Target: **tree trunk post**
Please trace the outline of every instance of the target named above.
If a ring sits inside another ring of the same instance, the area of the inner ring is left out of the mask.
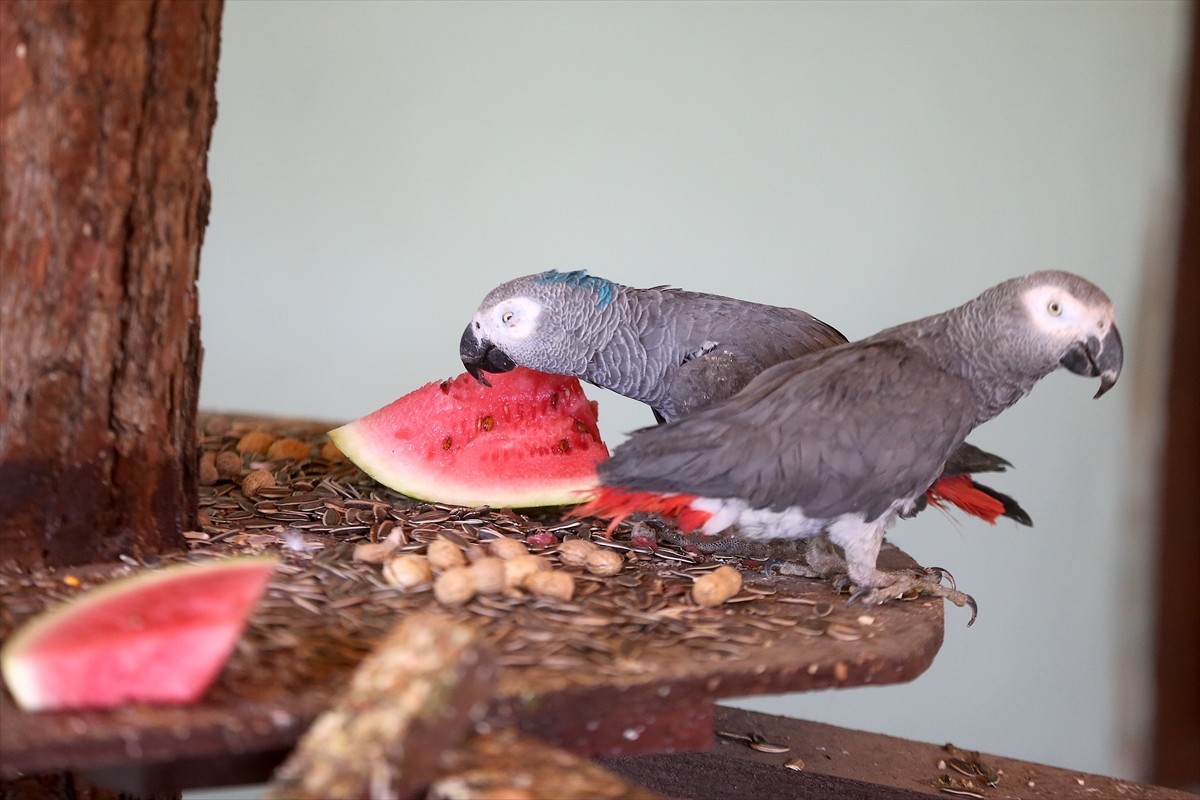
[[[196,277],[209,206],[207,155],[216,111],[215,90],[222,0],[3,0],[0,9],[0,560],[28,567],[109,561],[123,554],[136,557],[182,546],[182,531],[196,526],[197,408],[201,355]]]

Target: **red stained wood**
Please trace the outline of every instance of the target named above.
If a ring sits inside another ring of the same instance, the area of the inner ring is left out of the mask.
[[[1142,800],[1185,800],[1194,794],[989,754],[972,753],[972,742],[927,743],[829,725],[719,706],[716,710],[716,730],[741,737],[756,734],[771,744],[786,746],[787,753],[766,753],[753,750],[743,741],[719,735],[712,752],[628,757],[601,760],[602,765],[632,781],[671,797],[759,800],[765,798],[872,800],[920,800],[924,798],[984,797],[990,800],[1054,800],[1100,798],[1138,798]],[[978,764],[996,778],[994,787],[978,777],[969,778],[959,769]],[[957,795],[941,790],[945,781],[950,789],[965,793]]]
[[[1196,789],[1200,784],[1200,654],[1200,582],[1200,526],[1196,523],[1195,500],[1200,491],[1200,409],[1196,399],[1200,389],[1200,338],[1195,331],[1200,305],[1200,8],[1192,6],[1193,32],[1183,154],[1183,203],[1175,284],[1173,328],[1171,338],[1171,366],[1167,391],[1167,417],[1162,468],[1157,591],[1157,629],[1152,778],[1167,785]]]

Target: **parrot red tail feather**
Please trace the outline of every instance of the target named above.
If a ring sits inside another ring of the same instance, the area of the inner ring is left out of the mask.
[[[984,520],[992,525],[1006,510],[1005,505],[995,497],[979,489],[969,475],[954,475],[940,478],[926,493],[927,502],[936,507],[944,509],[948,502],[966,513]]]
[[[696,495],[682,494],[667,495],[602,486],[594,499],[573,509],[568,516],[575,517],[593,516],[612,520],[605,532],[610,536],[617,525],[632,514],[650,512],[672,520],[681,531],[690,532],[701,528],[711,516],[710,512],[693,509],[690,504],[696,499]]]

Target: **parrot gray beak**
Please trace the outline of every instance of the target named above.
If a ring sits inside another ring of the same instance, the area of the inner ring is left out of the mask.
[[[466,369],[477,381],[486,386],[491,385],[482,372],[502,373],[514,369],[516,365],[503,351],[495,347],[489,340],[476,338],[471,324],[468,324],[460,340],[460,358]]]
[[[1113,323],[1102,340],[1095,336],[1088,337],[1085,341],[1076,343],[1060,360],[1059,364],[1076,374],[1088,377],[1100,377],[1101,385],[1094,397],[1099,398],[1115,385],[1122,369],[1123,359],[1123,346],[1117,327]]]

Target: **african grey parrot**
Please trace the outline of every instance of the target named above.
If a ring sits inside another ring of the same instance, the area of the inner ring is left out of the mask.
[[[637,431],[598,467],[602,487],[596,499],[577,509],[578,513],[618,519],[635,512],[656,512],[678,520],[680,527],[714,535],[734,526],[737,537],[811,539],[824,532],[843,551],[846,577],[857,590],[852,598],[878,603],[913,591],[947,598],[959,605],[975,605],[968,595],[941,584],[941,571],[885,572],[875,566],[886,528],[916,505],[971,430],[1002,412],[1030,391],[1037,381],[1059,367],[1102,380],[1096,398],[1116,384],[1124,355],[1110,299],[1096,285],[1068,272],[1048,271],[1008,280],[957,308],[776,365],[757,376],[737,396],[670,423]]]
[[[660,422],[676,420],[734,395],[767,367],[846,342],[841,332],[803,311],[664,287],[641,289],[624,286],[582,271],[560,272],[554,270],[511,280],[495,288],[486,297],[461,337],[460,355],[466,369],[486,384],[483,372],[503,372],[517,365],[552,373],[571,375],[648,404]],[[1033,522],[1014,499],[971,480],[971,473],[1004,470],[1008,461],[964,443],[948,462],[945,475],[930,492],[929,500],[938,506],[949,502],[992,523],[1001,514],[1029,526]]]

